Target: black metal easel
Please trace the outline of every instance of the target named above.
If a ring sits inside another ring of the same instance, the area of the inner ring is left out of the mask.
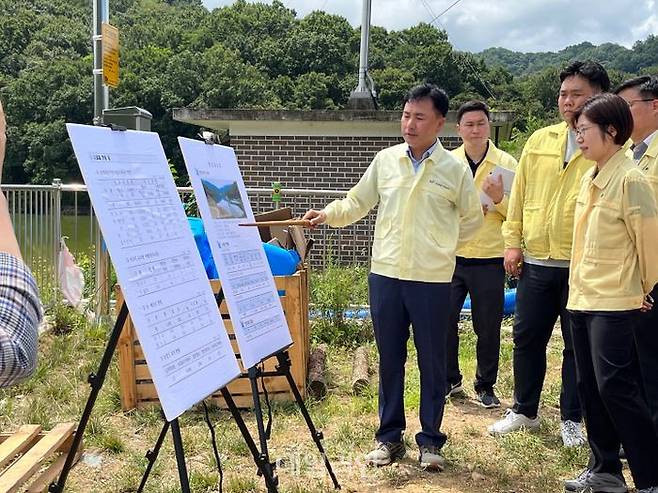
[[[285,377],[294,396],[296,402],[304,418],[312,438],[316,445],[323,459],[324,464],[336,490],[341,489],[322,444],[323,433],[317,430],[291,373],[291,363],[287,347],[263,358],[259,364],[271,357],[276,357],[278,362],[275,371],[263,371],[256,365],[247,370],[247,375],[250,380],[260,446],[260,452],[258,457],[259,469],[259,475],[266,471],[275,480],[273,489],[268,484],[268,493],[277,493],[278,478],[275,473],[276,467],[276,462],[271,462],[268,450],[269,430],[270,422],[266,430],[264,423],[258,388],[258,378],[281,376]],[[221,288],[215,296],[218,307],[225,298]],[[262,380],[263,391],[266,392],[265,384]]]
[[[258,378],[281,376],[285,377],[294,396],[296,402],[303,416],[309,431],[323,459],[324,464],[336,490],[340,491],[341,487],[334,473],[330,462],[322,445],[323,433],[317,430],[291,373],[291,363],[288,351],[284,349],[272,355],[277,358],[278,363],[274,371],[264,371],[257,367],[253,367],[248,370],[248,376],[251,382],[252,393],[254,404],[254,409],[261,447],[260,454],[261,460],[264,466],[272,475],[278,485],[278,479],[275,473],[276,463],[270,462],[267,444],[269,433],[265,429],[257,382]],[[276,492],[276,489],[271,492],[268,488],[268,493]]]
[[[128,314],[128,308],[124,301],[107,344],[97,372],[89,375],[88,379],[91,389],[87,402],[58,480],[50,484],[48,491],[52,493],[62,493],[76,454],[79,447],[98,395],[101,389]],[[166,421],[153,449],[148,451],[146,455],[149,462],[138,491],[142,491],[169,428],[171,429],[182,493],[190,493],[189,479],[185,459],[183,446],[178,419]],[[276,491],[276,484],[268,469],[263,466],[260,453],[254,442],[230,393],[226,388],[222,388],[221,392],[252,454],[259,471],[263,476],[269,491]]]

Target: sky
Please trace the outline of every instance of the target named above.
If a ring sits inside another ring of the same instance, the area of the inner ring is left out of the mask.
[[[568,46],[588,41],[598,45],[607,42],[613,42],[630,48],[635,41],[645,39],[651,34],[658,35],[658,0],[457,0],[455,5],[449,8],[456,0],[373,0],[371,24],[384,27],[388,30],[400,30],[424,22],[430,22],[449,7],[433,24],[447,31],[450,41],[457,50],[477,52],[490,47],[503,47],[514,51],[531,52],[558,51]],[[286,7],[294,9],[301,18],[315,9],[343,16],[355,27],[361,24],[363,0],[281,0]],[[234,0],[203,0],[204,5],[210,9],[232,4]]]

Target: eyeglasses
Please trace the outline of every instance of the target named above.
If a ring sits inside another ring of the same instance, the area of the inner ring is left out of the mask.
[[[633,104],[635,104],[639,102],[650,102],[656,99],[657,98],[645,98],[643,99],[638,99],[628,100],[627,103],[630,109],[631,108],[635,105]]]
[[[582,137],[586,131],[593,127],[595,125],[591,125],[589,126],[582,126],[574,129],[575,133],[577,137]]]

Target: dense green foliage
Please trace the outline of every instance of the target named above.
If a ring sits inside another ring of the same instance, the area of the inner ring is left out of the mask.
[[[478,54],[488,64],[492,66],[501,66],[516,76],[531,74],[551,66],[562,65],[576,59],[592,59],[600,62],[609,68],[632,73],[646,71],[655,73],[658,69],[658,36],[651,35],[645,40],[637,41],[631,49],[612,43],[605,43],[598,46],[585,42],[565,48],[557,52],[525,53],[517,52],[502,48],[489,48]]]
[[[160,134],[166,152],[183,184],[187,180],[175,137],[195,135],[197,128],[172,120],[173,107],[213,108],[336,109],[343,108],[356,84],[360,29],[351,27],[345,18],[317,11],[301,19],[277,0],[270,5],[236,1],[233,5],[208,11],[199,0],[111,0],[110,21],[120,29],[121,57],[121,85],[111,93],[111,107],[136,105],[153,113],[152,129]],[[56,177],[68,182],[80,178],[65,129],[65,122],[90,123],[92,118],[92,84],[91,3],[87,0],[0,0],[0,96],[8,113],[9,137],[4,182],[48,183]],[[375,26],[371,32],[370,72],[378,89],[380,108],[398,109],[403,95],[413,84],[427,80],[443,86],[451,96],[453,108],[471,97],[486,98],[493,108],[516,111],[519,131],[556,117],[556,66],[576,56],[592,56],[620,69],[634,72],[657,63],[658,38],[651,36],[630,50],[612,45],[578,45],[540,63],[538,55],[497,51],[489,58],[453,50],[444,31],[423,23],[401,31],[389,31]],[[541,68],[539,72],[515,79],[512,73],[526,73]]]

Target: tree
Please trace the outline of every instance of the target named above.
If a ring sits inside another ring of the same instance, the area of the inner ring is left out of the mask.
[[[296,77],[311,72],[322,72],[328,74],[344,75],[352,71],[356,71],[357,66],[355,54],[350,50],[350,40],[354,34],[350,25],[344,18],[319,11],[315,11],[297,23],[290,33],[282,40],[285,47],[285,62],[288,75]]]
[[[152,129],[160,134],[166,153],[185,182],[185,171],[176,140],[177,135],[195,135],[196,127],[172,121],[172,109],[178,107],[212,108],[337,109],[344,107],[357,82],[360,30],[352,28],[345,18],[316,11],[301,19],[279,0],[270,4],[240,0],[209,12],[199,0],[111,0],[111,22],[120,29],[121,83],[111,91],[111,106],[139,106],[153,113]],[[64,129],[64,122],[90,123],[92,118],[92,84],[91,3],[87,0],[0,0],[0,95],[7,111],[9,140],[5,167],[9,181],[47,182],[54,177],[78,177],[78,170]],[[447,90],[453,108],[469,98],[487,99],[492,108],[517,111],[517,127],[523,131],[555,118],[559,68],[573,58],[594,58],[607,65],[614,84],[637,72],[654,73],[658,71],[658,37],[652,36],[635,44],[632,50],[610,43],[597,46],[586,42],[552,53],[518,53],[496,47],[476,55],[454,51],[444,30],[423,22],[406,30],[390,31],[373,25],[370,32],[369,70],[378,90],[380,107],[399,110],[404,95],[414,85],[428,80]]]
[[[393,67],[388,67],[383,69],[373,70],[371,74],[375,82],[378,92],[378,101],[383,109],[402,109],[402,103],[406,94],[412,86],[418,83],[411,72]]]

